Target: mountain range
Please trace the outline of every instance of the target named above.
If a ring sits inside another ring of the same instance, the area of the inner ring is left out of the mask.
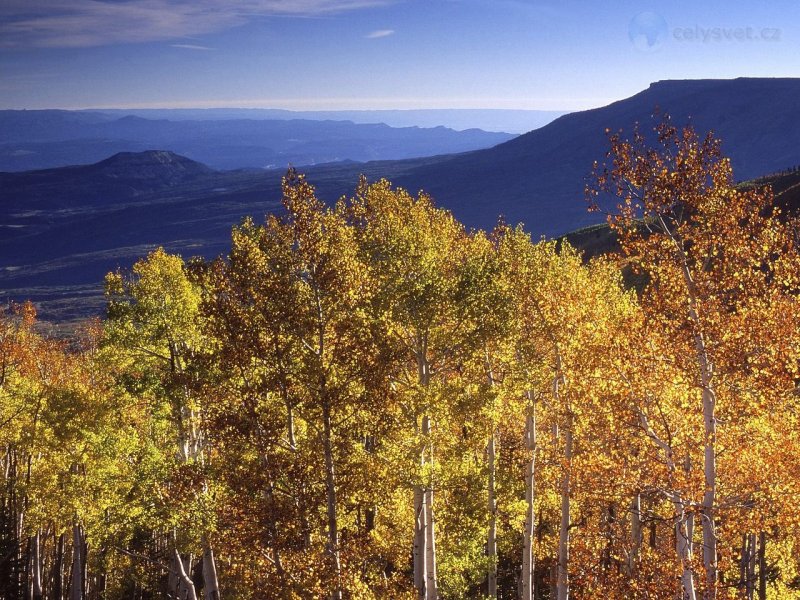
[[[457,131],[441,126],[424,128],[416,126],[392,127],[383,123],[355,123],[341,118],[337,120],[232,118],[235,113],[222,113],[230,118],[213,118],[216,113],[205,114],[206,119],[187,119],[145,118],[136,115],[85,111],[0,111],[0,171],[18,171],[56,167],[84,163],[90,164],[119,152],[142,151],[155,148],[172,151],[217,169],[260,168],[285,170],[288,164],[302,166],[341,161],[398,160],[426,155],[455,153],[489,147],[513,138],[515,134],[485,131],[474,128]]]
[[[442,155],[397,161],[343,162],[304,168],[322,199],[332,201],[353,191],[361,172],[372,180],[383,177],[414,192],[423,188],[470,227],[492,228],[501,213],[511,223],[522,221],[533,235],[557,236],[597,222],[601,217],[587,212],[582,191],[594,160],[602,161],[608,146],[606,130],[630,132],[637,121],[645,131],[654,124],[653,112],[667,112],[675,125],[692,124],[701,134],[712,129],[723,141],[723,151],[730,157],[738,180],[748,180],[800,164],[800,79],[739,79],[657,82],[635,96],[601,108],[564,115],[548,125],[491,148],[454,155]],[[50,318],[69,319],[102,307],[99,286],[105,271],[128,266],[158,244],[186,256],[223,254],[228,247],[230,226],[247,214],[259,219],[266,213],[279,209],[281,170],[246,169],[219,171],[171,152],[152,151],[117,155],[92,165],[19,173],[0,173],[0,286],[9,297],[36,299]],[[596,234],[576,238],[587,240]]]
[[[428,128],[441,126],[459,131],[476,128],[491,132],[507,132],[519,134],[544,126],[567,111],[500,109],[410,109],[388,110],[321,110],[293,111],[280,109],[245,108],[179,109],[147,109],[99,109],[95,112],[116,116],[132,115],[148,119],[164,119],[173,121],[188,120],[225,120],[229,119],[274,120],[290,120],[294,119],[348,121],[359,124],[371,124],[382,123],[392,127],[421,127]]]

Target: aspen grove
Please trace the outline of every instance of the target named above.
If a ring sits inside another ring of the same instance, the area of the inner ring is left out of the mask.
[[[233,227],[229,255],[213,260],[185,260],[158,248],[127,272],[111,272],[106,279],[107,315],[65,341],[40,334],[32,304],[13,306],[0,317],[0,599],[422,599],[800,599],[800,228],[792,215],[780,213],[769,189],[740,190],[717,140],[663,122],[651,134],[611,135],[607,164],[597,164],[585,190],[594,208],[605,211],[621,251],[588,260],[565,241],[534,240],[521,228],[500,223],[490,232],[468,230],[425,195],[362,179],[352,196],[326,206],[305,177],[290,170],[283,182],[283,212]]]

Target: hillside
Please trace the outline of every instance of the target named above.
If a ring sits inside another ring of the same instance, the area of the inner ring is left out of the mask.
[[[284,172],[257,170],[217,171],[196,162],[163,150],[120,154],[94,164],[20,173],[0,173],[0,299],[35,300],[45,320],[66,321],[103,311],[102,282],[107,271],[127,267],[159,245],[188,257],[198,255],[213,257],[228,251],[231,226],[248,214],[258,219],[280,208],[280,180]],[[336,198],[342,193],[352,193],[359,172],[363,172],[371,179],[400,177],[406,170],[442,159],[438,157],[396,162],[373,162],[356,167],[350,163],[316,166],[311,177],[323,198]]]
[[[119,153],[95,164],[13,173],[0,173],[1,195],[4,212],[23,209],[51,210],[60,209],[74,210],[87,205],[102,207],[112,205],[150,193],[161,192],[172,187],[196,183],[200,185],[210,185],[215,171],[205,165],[168,151],[146,151],[138,153]]]
[[[642,123],[642,129],[649,129],[654,122],[652,115],[657,108],[667,112],[677,126],[690,123],[700,132],[713,131],[722,141],[723,152],[730,157],[737,179],[746,180],[800,163],[800,79],[737,79],[715,80],[662,81],[631,97],[601,108],[564,115],[546,126],[493,148],[474,152],[431,166],[421,166],[396,182],[412,189],[424,188],[468,225],[490,227],[500,212],[510,222],[524,222],[532,233],[554,236],[597,222],[598,216],[587,213],[583,197],[584,182],[594,160],[602,161],[607,148],[606,129],[631,132],[634,123]]]
[[[796,217],[800,215],[800,171],[781,172],[742,182],[738,187],[742,189],[758,188],[769,186],[773,189],[776,204],[788,215]],[[617,238],[605,222],[573,230],[559,238],[566,240],[573,246],[583,251],[585,257],[589,258],[602,254],[619,251]]]
[[[104,303],[101,293],[102,278],[108,271],[130,264],[160,244],[185,256],[201,255],[211,257],[228,252],[230,227],[247,213],[258,217],[279,208],[279,181],[273,176],[251,171],[219,172],[170,153],[150,152],[139,154],[118,155],[95,165],[20,174],[0,174],[0,203],[3,207],[3,237],[0,241],[0,286],[11,298],[35,300],[45,320],[64,322],[102,312]],[[742,183],[743,187],[772,185],[778,203],[792,214],[800,213],[800,171],[770,175]],[[605,223],[579,228],[561,237],[590,257],[617,250],[616,240]],[[42,211],[43,203],[33,200],[34,210],[10,209],[14,199],[8,179],[27,180],[45,179],[38,189],[45,198],[55,198],[55,191],[61,189],[63,202],[71,207]],[[314,170],[312,177],[322,197],[334,198],[343,179],[352,176],[351,165],[330,165]],[[385,174],[396,180],[407,174],[398,165],[411,169],[446,157],[405,162],[369,163],[366,173],[371,180]],[[114,197],[114,202],[106,204],[90,201],[103,198],[94,182],[113,173],[120,174],[125,192]],[[134,165],[153,178],[143,180],[150,191],[137,188],[136,173],[125,173]],[[178,172],[186,175],[182,183],[168,183]],[[83,193],[89,202],[78,202]]]

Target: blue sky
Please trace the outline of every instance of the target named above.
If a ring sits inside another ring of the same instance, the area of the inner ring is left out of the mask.
[[[173,107],[237,106],[300,109],[505,108],[573,110],[598,106],[633,94],[659,79],[800,76],[800,3],[795,0],[764,2],[619,2],[491,0],[137,0],[1,0],[0,5],[0,108]]]

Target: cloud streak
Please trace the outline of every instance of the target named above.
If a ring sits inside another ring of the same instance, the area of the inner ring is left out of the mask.
[[[371,32],[365,36],[368,39],[377,39],[387,37],[393,35],[396,31],[389,29],[384,29],[380,30],[376,30]]]
[[[212,0],[74,0],[68,3],[60,0],[34,0],[28,3],[21,0],[3,0],[0,4],[0,47],[86,47],[116,44],[176,40],[220,31],[244,24],[254,18],[268,16],[284,16],[307,17],[333,14],[388,4],[391,0],[231,0],[224,2]]]
[[[198,45],[192,44],[171,44],[170,46],[174,48],[205,51],[208,50],[212,50],[212,48],[207,46]]]

